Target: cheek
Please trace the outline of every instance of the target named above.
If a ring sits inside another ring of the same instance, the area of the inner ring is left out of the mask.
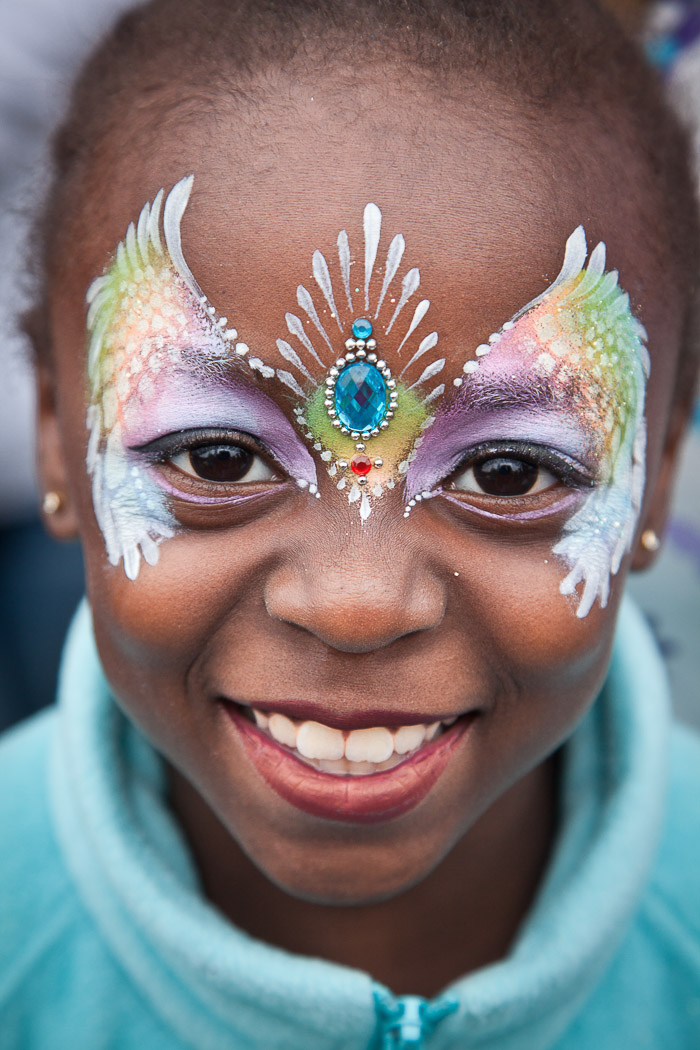
[[[245,606],[252,601],[252,583],[261,554],[256,546],[226,532],[201,536],[180,534],[162,545],[160,559],[156,567],[143,566],[136,581],[126,579],[122,566],[107,566],[103,550],[93,547],[88,562],[88,592],[92,604],[98,650],[108,680],[120,704],[156,745],[176,759],[185,755],[207,727],[215,712],[203,701],[198,685],[221,624],[232,616],[237,605]],[[231,557],[231,544],[236,543],[236,557]]]
[[[620,579],[605,610],[596,605],[585,619],[576,618],[576,600],[561,594],[560,587],[567,571],[551,550],[551,540],[526,541],[485,535],[469,531],[456,546],[452,537],[454,571],[459,573],[458,621],[474,667],[484,667],[483,677],[493,682],[491,699],[497,716],[501,709],[525,728],[541,720],[545,737],[549,726],[563,725],[568,717],[575,719],[596,692],[603,679],[612,642],[617,604],[621,592]]]

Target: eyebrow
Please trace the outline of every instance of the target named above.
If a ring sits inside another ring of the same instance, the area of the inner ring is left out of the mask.
[[[481,373],[470,377],[469,385],[463,391],[460,399],[463,409],[477,411],[494,409],[521,408],[545,409],[558,406],[563,392],[568,392],[577,380],[573,376],[570,383],[557,382],[556,387],[548,376],[522,370],[503,375],[485,376]]]

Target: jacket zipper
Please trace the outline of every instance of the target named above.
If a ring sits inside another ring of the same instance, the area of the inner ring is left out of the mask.
[[[374,991],[374,998],[379,1027],[373,1045],[378,1050],[425,1050],[427,1038],[444,1018],[458,1009],[458,1001],[444,998],[430,1002],[419,996],[407,996],[395,997],[386,992]]]

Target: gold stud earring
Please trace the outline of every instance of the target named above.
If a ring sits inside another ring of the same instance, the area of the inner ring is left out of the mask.
[[[53,515],[62,507],[63,503],[62,496],[57,492],[52,490],[45,493],[42,503],[42,510],[47,515]]]
[[[642,534],[640,542],[645,551],[652,553],[658,551],[661,545],[661,542],[656,532],[652,529],[645,529]]]

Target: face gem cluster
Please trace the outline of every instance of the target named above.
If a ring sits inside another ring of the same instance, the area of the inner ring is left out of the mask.
[[[417,303],[406,330],[395,331],[402,321],[404,308],[420,287],[420,270],[416,267],[401,271],[406,239],[399,233],[392,238],[382,268],[382,286],[374,279],[382,225],[382,213],[372,202],[364,209],[364,288],[353,288],[350,280],[351,256],[348,234],[342,229],[337,238],[337,265],[331,267],[319,249],[314,252],[312,262],[318,306],[311,292],[301,284],[297,290],[297,303],[304,318],[294,313],[286,313],[287,328],[298,349],[287,340],[277,339],[278,350],[295,369],[296,375],[288,385],[301,396],[295,412],[298,425],[349,502],[358,504],[361,521],[369,519],[374,501],[396,486],[406,474],[434,418],[431,407],[445,392],[445,383],[431,384],[444,368],[446,359],[436,356],[438,332],[429,332],[416,345],[416,333],[430,308],[430,301],[424,298]],[[314,382],[300,357],[304,353],[322,365],[326,372],[322,385]],[[406,362],[395,377],[381,351],[384,346]],[[337,325],[344,353],[329,361],[328,352],[337,350],[338,336],[333,330],[332,321]],[[396,295],[390,293],[394,283],[401,282]],[[331,321],[324,323],[320,314],[328,315]],[[335,286],[330,272],[338,274]]]

